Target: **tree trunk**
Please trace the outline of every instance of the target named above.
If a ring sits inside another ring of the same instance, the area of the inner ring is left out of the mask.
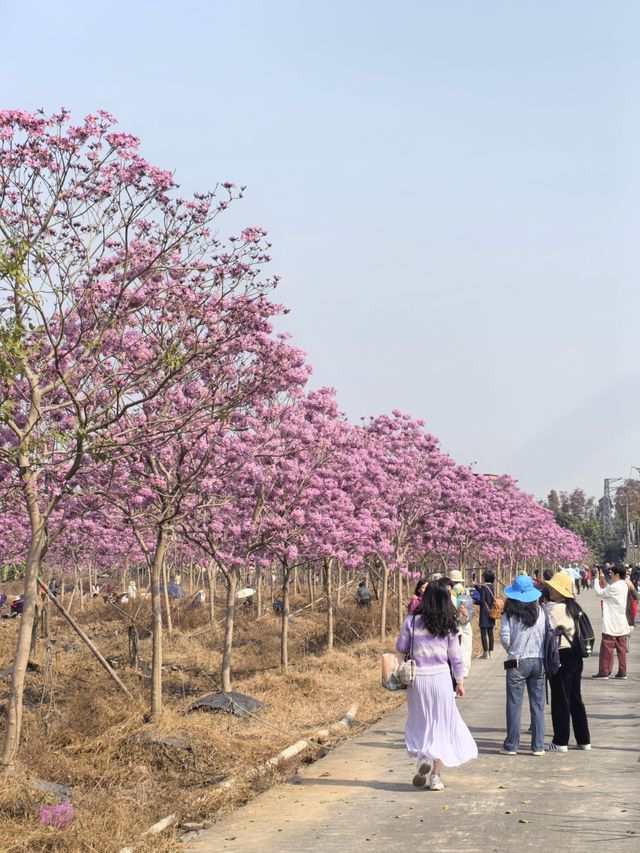
[[[216,570],[215,565],[211,559],[207,567],[208,592],[209,608],[209,623],[213,626],[215,615],[215,592]]]
[[[72,607],[75,596],[77,589],[77,576],[69,598],[69,601],[66,608],[70,614]]]
[[[137,668],[138,664],[138,648],[139,636],[135,625],[132,621],[128,627],[129,655],[129,663],[132,668]]]
[[[156,721],[161,713],[162,707],[162,608],[160,585],[166,550],[166,531],[162,528],[158,531],[153,563],[150,569],[152,616],[152,662],[150,708],[150,716],[152,721]]]
[[[237,587],[238,579],[237,573],[233,569],[225,576],[227,587],[222,662],[221,670],[222,682],[222,690],[226,693],[231,690],[231,655],[232,651],[235,613],[236,599],[235,599]]]
[[[342,590],[343,575],[342,566],[342,562],[338,561],[337,585],[336,598],[336,603],[339,608],[341,604]]]
[[[309,567],[308,572],[308,584],[309,590],[310,610],[313,610],[315,602],[314,574],[314,571],[312,567]]]
[[[288,670],[288,635],[289,613],[290,608],[289,595],[290,569],[286,564],[283,568],[282,602],[280,658],[282,672],[286,674]]]
[[[327,651],[333,650],[334,644],[334,608],[332,592],[333,592],[332,583],[332,561],[325,558],[324,565],[325,593],[327,601],[327,618],[326,625]]]
[[[29,656],[31,659],[35,658],[37,650],[37,631],[39,620],[39,609],[37,605],[35,607],[30,647]]]
[[[30,521],[31,535],[25,571],[23,611],[19,628],[11,680],[5,713],[6,717],[5,735],[0,760],[0,764],[7,768],[13,765],[18,749],[20,739],[22,720],[22,704],[26,669],[28,661],[37,599],[37,581],[41,559],[45,544],[45,527],[39,508],[32,491],[32,483],[27,481],[25,490],[27,497],[27,506]]]
[[[403,584],[403,576],[398,567],[397,572],[397,609],[398,629],[401,629],[404,619],[404,611],[402,590]]]
[[[163,594],[166,612],[167,630],[168,635],[172,636],[172,621],[170,599],[168,591],[168,579],[169,575],[167,566],[165,561],[163,559],[162,568],[163,590]]]
[[[374,594],[375,600],[379,602],[380,598],[378,584],[374,575],[372,572],[368,571],[369,581],[366,585],[369,586],[369,582]]]
[[[262,571],[259,567],[256,571],[256,609],[257,607],[256,617],[259,618],[262,616],[263,605],[262,598],[262,590],[263,584]]]
[[[80,608],[83,613],[84,610],[84,588],[82,576],[76,565],[76,582],[78,585],[80,600]]]
[[[380,620],[380,640],[384,641],[386,637],[386,616],[387,610],[388,590],[389,570],[385,561],[381,561],[382,569],[381,611]]]
[[[42,605],[40,616],[40,634],[41,638],[47,640],[49,637],[49,606],[48,599],[45,599]]]

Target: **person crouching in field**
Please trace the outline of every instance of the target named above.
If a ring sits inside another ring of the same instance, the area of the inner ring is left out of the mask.
[[[442,581],[435,581],[427,585],[416,613],[406,618],[396,642],[396,651],[403,656],[412,649],[416,667],[416,678],[407,691],[407,719],[405,729],[405,742],[409,754],[417,758],[417,769],[412,784],[417,787],[428,786],[434,792],[445,788],[440,775],[443,766],[456,767],[478,756],[476,745],[456,706],[451,686],[450,666],[456,682],[456,696],[464,697],[462,654],[458,637],[458,616],[447,587]]]

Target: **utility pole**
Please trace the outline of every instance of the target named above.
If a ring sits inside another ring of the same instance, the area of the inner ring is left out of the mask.
[[[621,476],[614,478],[606,478],[604,481],[604,490],[602,512],[602,529],[604,541],[607,541],[611,535],[612,531],[612,523],[613,509],[611,484],[622,480]]]

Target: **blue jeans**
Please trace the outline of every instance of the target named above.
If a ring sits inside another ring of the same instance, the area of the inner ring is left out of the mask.
[[[504,750],[517,751],[520,739],[521,715],[525,686],[528,694],[531,718],[532,744],[532,752],[544,750],[544,671],[542,658],[522,658],[519,663],[519,667],[506,670],[506,694],[507,698],[506,711],[507,734],[504,744]]]

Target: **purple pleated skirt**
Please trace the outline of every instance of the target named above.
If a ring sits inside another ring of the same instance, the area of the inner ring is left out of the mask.
[[[441,760],[446,767],[458,766],[477,757],[478,753],[476,744],[468,728],[462,719],[454,699],[451,677],[448,671],[431,674],[418,674],[407,692],[407,719],[405,729],[405,741],[408,752],[415,757]]]

